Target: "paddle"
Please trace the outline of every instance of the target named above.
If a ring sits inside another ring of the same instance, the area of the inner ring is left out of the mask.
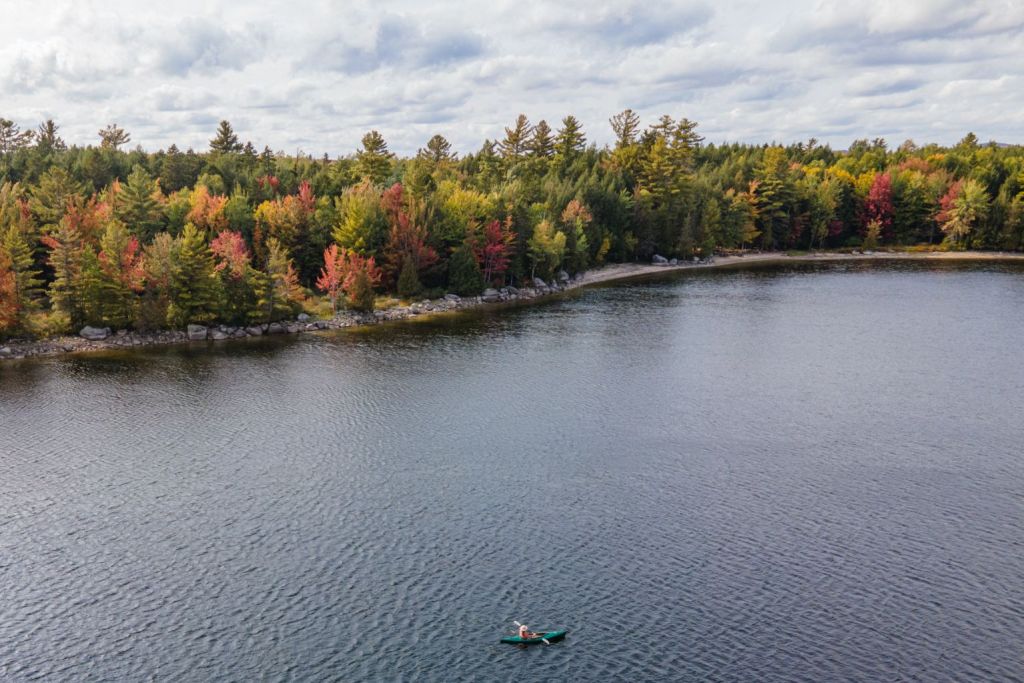
[[[547,639],[542,636],[539,636],[542,641],[543,642],[547,645],[551,645],[551,644]],[[515,620],[513,620],[513,622],[517,627],[521,627],[522,625],[521,623]]]

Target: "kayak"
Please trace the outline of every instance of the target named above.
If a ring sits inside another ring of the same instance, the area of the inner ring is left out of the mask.
[[[501,643],[524,644],[533,644],[540,643],[544,641],[553,642],[563,639],[567,635],[567,630],[561,630],[557,631],[549,631],[535,637],[523,639],[518,636],[508,636],[501,638]]]

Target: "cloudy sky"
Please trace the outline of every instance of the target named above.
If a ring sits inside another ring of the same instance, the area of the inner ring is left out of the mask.
[[[40,5],[24,2],[5,8],[0,33],[0,115],[28,128],[52,117],[69,143],[96,143],[98,128],[117,121],[147,150],[175,143],[204,150],[220,118],[230,119],[241,138],[271,149],[336,155],[353,152],[365,130],[379,129],[396,152],[413,153],[434,133],[444,134],[460,152],[476,150],[484,138],[498,138],[519,112],[553,124],[570,112],[584,122],[590,140],[603,145],[611,138],[607,117],[630,106],[648,123],[664,113],[696,120],[708,141],[788,142],[815,137],[842,149],[857,137],[953,143],[971,129],[983,140],[1024,143],[1024,3],[1020,0],[707,0],[639,0],[436,2],[241,2],[237,0],[172,1],[141,10],[132,2],[49,1]]]

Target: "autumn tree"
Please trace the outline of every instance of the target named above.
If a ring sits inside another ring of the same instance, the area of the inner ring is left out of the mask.
[[[219,274],[224,295],[223,300],[222,318],[227,322],[237,324],[244,322],[255,303],[252,279],[251,255],[241,234],[230,230],[224,230],[211,241],[210,248],[215,260],[214,270]]]
[[[21,304],[17,290],[16,278],[11,257],[4,246],[0,243],[0,340],[18,328],[21,318]]]
[[[86,248],[80,232],[74,222],[64,218],[52,232],[42,238],[42,242],[49,249],[47,263],[54,275],[49,287],[49,297],[54,309],[68,316],[72,326],[82,322],[83,314],[81,297],[84,256]]]
[[[486,224],[480,239],[474,241],[476,258],[480,268],[484,282],[489,285],[503,280],[510,265],[516,239],[516,233],[512,231],[510,221],[493,220]]]
[[[865,199],[864,206],[864,217],[865,231],[870,223],[877,223],[877,237],[884,240],[892,238],[892,229],[894,213],[892,197],[892,185],[890,173],[879,173],[874,178]]]
[[[533,234],[528,243],[529,255],[532,266],[531,278],[539,273],[545,279],[550,278],[561,263],[565,253],[566,237],[564,233],[556,230],[552,222],[545,218],[540,221],[534,228]]]
[[[100,241],[100,250],[98,257],[100,272],[100,287],[102,294],[100,306],[103,322],[115,328],[123,328],[134,322],[137,316],[138,299],[137,294],[142,292],[145,273],[138,239],[130,233],[121,221],[114,219],[108,223]]]
[[[364,255],[376,255],[386,242],[389,230],[389,219],[382,206],[380,193],[367,179],[363,182],[345,191],[337,203],[340,220],[333,230],[332,235],[338,246],[357,251]]]
[[[38,184],[32,190],[29,205],[39,224],[43,226],[53,226],[60,222],[66,213],[70,204],[84,196],[85,190],[82,184],[67,171],[59,166],[53,166],[40,179]]]
[[[404,191],[401,184],[397,183],[383,193],[381,202],[390,225],[387,243],[384,254],[391,278],[396,278],[409,261],[418,276],[439,260],[435,249],[426,243],[428,234],[425,226],[416,223],[404,205]]]
[[[987,218],[990,206],[990,199],[983,185],[974,179],[967,179],[951,187],[947,195],[943,197],[943,207],[938,216],[942,229],[946,233],[948,241],[957,248],[965,248],[969,245],[971,233]]]
[[[249,319],[255,322],[266,323],[283,319],[292,316],[302,298],[302,292],[298,282],[298,276],[286,249],[274,238],[269,238],[266,243],[267,251],[266,268],[262,271],[257,271],[254,276],[255,303],[249,314]]]

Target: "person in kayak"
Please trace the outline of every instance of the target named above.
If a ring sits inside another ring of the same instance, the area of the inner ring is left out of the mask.
[[[521,624],[518,630],[518,636],[523,640],[530,639],[536,637],[535,634],[530,632],[527,625]]]

